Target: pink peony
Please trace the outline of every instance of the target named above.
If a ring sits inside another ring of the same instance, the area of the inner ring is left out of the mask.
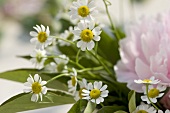
[[[117,76],[117,81],[127,83],[127,87],[138,92],[142,92],[142,89],[141,84],[138,84],[134,83],[134,80],[142,79],[147,79],[153,76],[157,79],[161,80],[162,83],[170,83],[170,13],[166,13],[166,14],[159,15],[155,18],[142,18],[138,23],[128,26],[126,30],[126,38],[122,39],[119,43],[120,47],[120,53],[121,59],[114,68]]]

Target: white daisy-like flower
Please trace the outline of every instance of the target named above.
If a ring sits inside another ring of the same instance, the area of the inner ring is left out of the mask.
[[[166,86],[158,84],[155,88],[153,85],[149,85],[148,88],[148,97],[147,97],[146,86],[143,86],[142,88],[144,92],[145,95],[143,96],[141,96],[142,101],[146,101],[149,105],[150,103],[150,101],[149,100],[150,98],[151,102],[156,103],[157,102],[157,98],[159,98],[163,96],[165,94],[160,92],[162,92],[166,90]],[[149,99],[148,98],[149,97]]]
[[[78,81],[80,88],[79,90],[75,92],[74,98],[77,102],[78,100],[83,98],[82,91],[83,89],[87,89],[87,80],[83,78],[82,81]]]
[[[50,31],[48,25],[46,29],[45,26],[42,25],[40,26],[37,25],[33,27],[37,32],[33,31],[30,32],[30,34],[33,38],[29,41],[34,44],[35,44],[37,49],[41,49],[42,50],[43,49],[52,43],[53,39],[54,38],[50,37]]]
[[[71,74],[71,80],[70,80],[66,83],[68,83],[68,91],[74,95],[75,95],[75,94],[77,87],[77,80],[78,82],[77,77],[77,72],[74,67],[73,69],[72,67],[73,72],[69,74]]]
[[[73,27],[71,26],[70,25],[69,30],[65,30],[64,33],[61,33],[60,38],[61,38],[72,41],[74,37],[73,32],[72,34]],[[62,46],[70,46],[70,43],[67,42],[62,40],[58,40],[59,45]]]
[[[74,41],[78,40],[77,45],[78,48],[81,48],[82,51],[85,51],[87,47],[87,50],[92,50],[94,48],[95,44],[93,40],[98,41],[99,41],[101,37],[99,36],[101,33],[102,32],[100,27],[99,26],[95,27],[95,23],[96,22],[92,21],[89,23],[82,21],[80,22],[79,22],[77,27],[74,28],[73,33],[75,35],[73,41]]]
[[[107,89],[107,85],[102,86],[102,82],[100,80],[99,82],[95,81],[94,84],[94,86],[92,83],[88,83],[88,89],[83,89],[82,91],[83,93],[82,94],[83,98],[81,99],[86,99],[92,101],[93,103],[100,104],[102,102],[104,102],[104,97],[107,97],[109,92],[109,91],[105,89]]]
[[[34,78],[30,75],[28,76],[31,76],[27,78],[27,82],[24,83],[24,85],[30,87],[28,89],[24,89],[25,94],[26,93],[30,93],[29,92],[33,93],[32,98],[31,96],[31,101],[37,102],[40,96],[40,100],[42,101],[42,94],[44,94],[44,96],[47,92],[47,88],[48,87],[44,86],[47,82],[46,81],[42,81],[41,77],[37,74],[36,75],[35,73]]]
[[[161,81],[157,79],[156,80],[154,76],[153,75],[150,79],[146,79],[142,80],[141,79],[137,80],[134,80],[135,83],[142,84],[157,84]]]
[[[68,71],[67,65],[66,64],[68,63],[69,59],[66,55],[59,55],[58,58],[54,58],[55,62],[51,62],[47,67],[47,70],[51,70],[49,71],[51,72],[54,73],[52,72],[61,73],[67,73]]]
[[[158,110],[158,113],[166,113],[170,113],[170,109],[169,111],[168,109],[164,112],[162,110]]]
[[[44,50],[37,49],[39,50],[35,49],[32,54],[29,55],[32,57],[30,60],[35,66],[36,67],[39,69],[42,69],[44,67],[44,63],[46,59],[47,58],[43,58],[46,57],[46,51]]]
[[[153,107],[147,104],[142,103],[141,105],[137,106],[137,108],[135,109],[136,110],[131,113],[156,113],[156,109]]]
[[[78,0],[77,2],[73,2],[73,5],[71,6],[69,14],[71,19],[73,20],[78,19],[83,20],[81,19],[88,21],[95,20],[94,16],[99,12],[96,10],[96,9],[94,0],[89,0],[91,1],[85,0]]]

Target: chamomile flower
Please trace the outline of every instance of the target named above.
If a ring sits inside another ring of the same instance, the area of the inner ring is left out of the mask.
[[[74,98],[77,102],[78,100],[83,98],[82,91],[83,89],[87,89],[87,80],[83,78],[82,81],[78,81],[80,88],[79,90],[75,92],[75,97]]]
[[[170,109],[169,111],[168,109],[164,112],[162,110],[158,110],[158,113],[166,113],[170,113]]]
[[[147,101],[148,104],[150,104],[150,101],[149,100],[150,98],[151,102],[156,103],[157,102],[157,98],[159,98],[163,96],[165,94],[160,92],[162,92],[166,90],[166,86],[165,86],[158,84],[157,87],[152,86],[154,85],[149,85],[148,88],[148,96],[147,98],[146,86],[143,86],[142,88],[144,92],[145,95],[143,96],[141,96],[142,101]],[[148,98],[149,96],[149,99]]]
[[[44,61],[47,59],[43,57],[46,57],[46,52],[47,51],[43,50],[38,49],[38,51],[36,48],[30,56],[33,57],[29,60],[34,64],[35,64],[35,67],[39,68],[37,69],[42,69],[44,66]]]
[[[26,93],[30,93],[29,92],[33,93],[32,98],[31,96],[31,101],[37,102],[40,96],[40,100],[42,101],[42,94],[44,94],[44,96],[47,92],[47,88],[48,87],[44,86],[47,82],[46,81],[42,81],[41,77],[37,74],[36,75],[35,73],[34,78],[30,75],[31,76],[27,78],[27,82],[24,83],[24,85],[30,87],[28,89],[24,89],[25,94]]]
[[[66,83],[68,83],[68,89],[69,87],[68,91],[74,95],[75,95],[75,94],[77,87],[77,80],[78,82],[77,77],[77,71],[73,68],[72,67],[73,72],[69,74],[71,74],[71,80],[70,80]]]
[[[99,12],[97,11],[95,5],[94,0],[89,1],[87,0],[78,0],[77,2],[73,2],[73,5],[71,6],[69,14],[71,19],[73,20],[78,19],[83,20],[81,19],[89,21],[94,20],[95,20],[94,16]]]
[[[72,41],[74,37],[73,32],[72,34],[73,27],[69,27],[69,30],[65,30],[64,33],[63,33],[59,36],[64,39],[66,39]],[[70,46],[70,43],[67,42],[62,40],[58,40],[59,45],[62,46]]]
[[[67,73],[68,72],[67,69],[67,65],[66,64],[68,63],[69,59],[66,55],[59,55],[58,58],[54,58],[55,62],[51,62],[47,67],[46,65],[47,70],[50,70],[50,72],[63,73]]]
[[[102,86],[102,82],[100,80],[99,82],[95,81],[94,84],[94,86],[92,83],[88,83],[88,89],[83,89],[82,91],[83,93],[82,94],[83,98],[81,99],[86,99],[92,101],[93,103],[100,104],[102,102],[104,102],[104,97],[107,97],[109,92],[109,91],[105,89],[107,89],[107,85]]]
[[[33,31],[30,32],[30,34],[33,38],[29,41],[34,44],[35,44],[37,49],[41,49],[42,50],[43,49],[52,43],[53,40],[51,36],[50,38],[50,31],[48,25],[46,29],[43,25],[39,26],[37,25],[33,27],[37,32]]]
[[[73,41],[74,41],[78,40],[77,45],[78,48],[81,48],[82,51],[85,51],[87,47],[87,50],[91,50],[93,49],[95,45],[94,40],[97,41],[99,41],[101,37],[99,36],[101,33],[101,29],[98,25],[98,27],[95,27],[95,23],[92,21],[89,23],[83,21],[79,22],[77,27],[74,28],[73,33],[75,35]]]
[[[136,110],[131,113],[156,113],[156,109],[153,107],[147,104],[142,103],[141,105],[137,106]]]
[[[150,79],[146,79],[142,80],[138,79],[140,80],[134,80],[135,83],[142,84],[157,84],[161,81],[157,79],[156,80],[154,76],[153,75]]]

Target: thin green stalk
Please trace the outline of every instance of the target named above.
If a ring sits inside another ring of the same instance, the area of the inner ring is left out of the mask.
[[[71,44],[75,45],[76,44],[71,41],[63,38],[62,38],[55,36],[51,36],[57,39],[62,40]]]
[[[81,49],[79,49],[76,56],[76,63],[80,62],[79,61],[79,56]]]
[[[146,91],[147,97],[150,102],[155,108],[156,110],[160,110],[159,109],[150,99],[148,95],[148,84],[146,84]]]
[[[90,71],[94,71],[103,69],[103,66],[98,66],[100,67],[87,68],[81,69],[83,70],[78,70],[78,72]]]
[[[119,42],[120,38],[119,33],[118,32],[114,26],[114,25],[109,12],[108,9],[108,4],[105,2],[108,2],[111,6],[111,3],[109,1],[105,0],[103,0],[106,10],[106,12],[108,16],[110,23],[114,33],[115,33],[116,37],[116,38]]]
[[[63,73],[65,74],[61,74],[54,77],[47,81],[47,84],[52,81],[61,77],[69,75],[65,73]]]
[[[97,54],[98,46],[98,42],[96,42],[95,51],[96,56]]]
[[[97,59],[99,62],[104,68],[109,75],[112,75],[112,73],[102,61],[102,60],[99,59],[97,55],[94,55],[90,50],[89,52],[92,56],[93,54],[93,57]]]

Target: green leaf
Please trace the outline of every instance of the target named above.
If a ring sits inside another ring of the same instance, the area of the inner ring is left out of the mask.
[[[127,113],[127,112],[120,110],[115,112],[113,113]]]
[[[30,73],[33,77],[34,75],[35,74],[39,74],[42,78],[42,80],[46,80],[46,81],[55,76],[57,76],[57,74],[52,74],[42,73],[41,71],[34,69],[19,69],[15,70],[9,71],[1,73],[0,74],[0,78],[6,79],[10,80],[25,83],[23,82],[27,82],[26,81],[29,76]],[[65,90],[65,91],[67,90],[67,86],[66,82],[63,82],[62,80],[64,80],[60,78],[60,79],[55,80],[51,82],[48,85],[47,83],[47,87],[57,89]],[[62,77],[66,80],[68,80],[68,78],[66,77]],[[60,81],[61,79],[61,82]]]
[[[84,111],[84,113],[92,113],[95,109],[96,108],[96,104],[90,101],[89,101]]]
[[[129,108],[129,112],[131,113],[132,112],[136,109],[136,100],[135,91],[133,90],[131,91],[130,91],[128,95],[129,99],[129,105],[128,103]]]
[[[84,111],[87,105],[87,100],[80,99],[80,100],[76,102],[73,106],[68,112],[69,113],[84,113]]]
[[[100,109],[97,113],[111,113],[115,112],[119,110],[126,110],[126,107],[122,106],[119,106],[115,105],[113,106],[105,106]]]
[[[75,103],[74,102],[73,98],[69,97],[61,96],[55,95],[57,94],[47,93],[46,97],[43,97],[43,101],[41,102],[31,102],[31,98],[32,94],[22,94],[24,93],[17,95],[11,98],[1,105],[0,108],[1,113],[14,113],[28,110],[32,110],[35,109],[48,107],[53,106],[65,104]],[[49,98],[46,98],[47,97]]]
[[[110,36],[104,31],[103,30],[101,34],[100,37],[101,35],[101,40],[99,41],[98,50],[99,55],[100,55],[104,58],[106,59],[113,64],[117,64],[116,63],[120,58],[118,48],[118,44],[117,40],[114,39]]]

